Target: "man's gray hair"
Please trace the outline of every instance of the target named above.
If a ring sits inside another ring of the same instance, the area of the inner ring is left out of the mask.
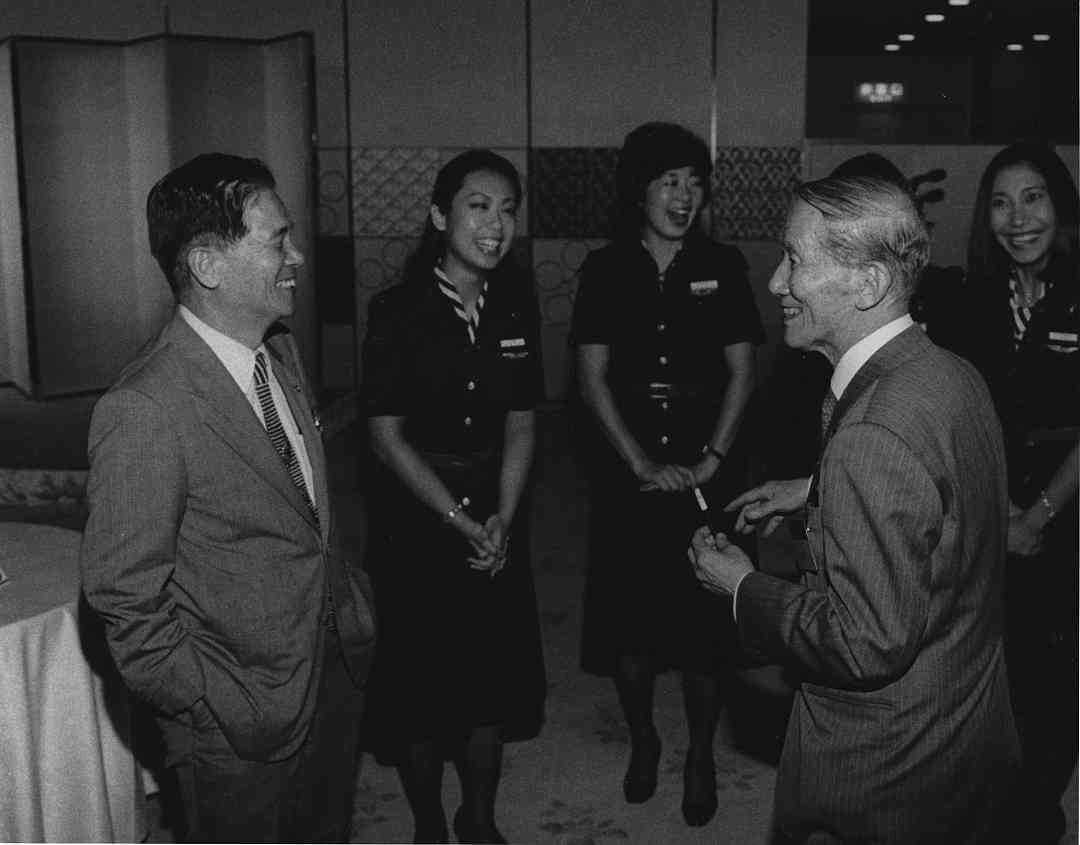
[[[886,266],[896,287],[894,294],[906,301],[910,298],[929,259],[930,241],[928,229],[910,193],[899,185],[873,177],[830,177],[801,184],[795,191],[796,196],[823,215],[827,232],[820,245],[833,259],[844,266],[857,267],[877,262]]]

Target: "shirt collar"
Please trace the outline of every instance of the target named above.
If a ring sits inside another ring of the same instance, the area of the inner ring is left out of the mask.
[[[263,351],[265,356],[265,348],[262,344],[255,351],[207,324],[183,305],[179,305],[180,315],[188,324],[210,347],[243,392],[248,393],[252,386],[256,352]]]
[[[844,353],[838,362],[832,375],[830,385],[834,396],[839,399],[856,374],[871,357],[888,342],[915,323],[908,312],[903,315],[889,322],[857,342]]]

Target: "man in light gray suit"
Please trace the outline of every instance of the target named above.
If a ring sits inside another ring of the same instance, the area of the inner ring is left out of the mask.
[[[374,625],[364,573],[346,562],[339,547],[321,440],[296,343],[277,320],[292,313],[301,254],[292,241],[287,213],[268,169],[258,160],[209,153],[170,172],[153,187],[146,202],[150,245],[179,303],[175,315],[95,406],[90,433],[89,516],[80,557],[86,600],[104,620],[109,647],[129,688],[153,707],[165,740],[166,764],[175,769],[189,838],[195,841],[343,841],[348,835],[362,697],[374,641]]]
[[[742,551],[725,537],[699,530],[689,552],[699,578],[707,588],[731,596],[740,639],[750,652],[797,667],[803,677],[794,699],[777,780],[775,819],[784,841],[823,843],[978,843],[1006,840],[1006,799],[1018,765],[1018,747],[1009,701],[1002,642],[1002,585],[1008,507],[1002,437],[986,387],[971,365],[932,344],[908,314],[908,301],[929,252],[928,231],[904,188],[876,179],[834,177],[801,185],[791,206],[784,237],[785,254],[769,285],[781,304],[786,344],[823,353],[835,367],[822,417],[828,417],[819,469],[812,478],[766,483],[733,500],[737,530],[773,529],[784,516],[804,509],[809,553],[798,584],[757,572]]]

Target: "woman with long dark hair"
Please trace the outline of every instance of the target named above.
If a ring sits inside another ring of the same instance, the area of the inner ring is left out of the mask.
[[[1077,716],[1078,516],[1077,497],[1080,454],[1080,252],[1078,246],[1078,193],[1071,174],[1055,152],[1042,144],[1012,144],[994,156],[980,180],[970,235],[965,297],[971,309],[962,328],[963,351],[978,366],[990,386],[1004,429],[1008,456],[1010,511],[1006,604],[1006,649],[1012,701],[1024,757],[1023,804],[1017,811],[1025,842],[1056,843],[1066,828],[1060,802],[1077,760]]]
[[[415,842],[445,842],[447,826],[441,801],[443,760],[452,758],[461,780],[463,801],[452,822],[459,842],[504,842],[494,820],[504,741],[536,735],[542,718],[545,681],[524,511],[527,478],[534,450],[534,407],[542,393],[538,311],[532,285],[509,256],[523,191],[513,164],[489,150],[471,150],[452,159],[438,172],[423,242],[408,264],[403,282],[372,300],[364,349],[364,396],[373,451],[386,470],[371,488],[371,541],[367,567],[374,581],[380,633],[368,704],[367,733],[380,756],[396,763],[415,821]]]
[[[655,792],[661,748],[653,720],[653,692],[657,673],[672,667],[681,671],[688,732],[682,811],[688,825],[706,825],[717,809],[713,741],[723,696],[722,685],[734,638],[729,604],[701,589],[686,562],[687,543],[704,518],[696,497],[700,496],[715,514],[745,486],[744,459],[737,437],[754,386],[753,345],[764,337],[747,278],[747,265],[737,249],[715,243],[698,231],[698,220],[710,192],[711,160],[704,142],[682,126],[650,122],[629,133],[620,154],[616,173],[623,220],[613,243],[590,254],[582,267],[572,326],[582,399],[596,425],[597,448],[591,449],[593,488],[590,557],[586,588],[582,662],[586,671],[613,677],[633,745],[623,787],[627,802],[645,802]]]

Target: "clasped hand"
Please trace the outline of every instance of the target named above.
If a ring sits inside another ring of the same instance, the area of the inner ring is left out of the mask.
[[[509,537],[505,523],[498,514],[494,514],[481,524],[469,518],[463,520],[462,529],[473,548],[475,554],[467,559],[471,569],[486,571],[493,577],[505,566],[507,556]]]
[[[638,467],[635,473],[641,482],[639,490],[643,492],[657,491],[670,492],[684,491],[703,485],[711,479],[719,465],[718,461],[704,459],[691,467],[677,464],[662,464],[649,461]]]

